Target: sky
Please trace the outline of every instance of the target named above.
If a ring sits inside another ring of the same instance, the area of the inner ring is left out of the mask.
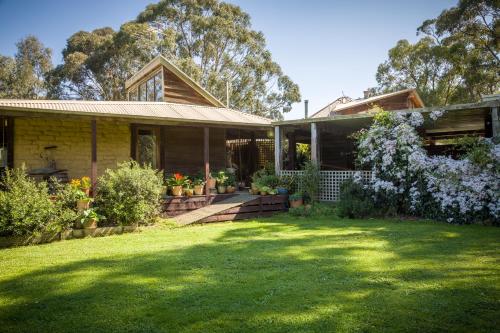
[[[400,39],[417,40],[416,29],[424,20],[434,18],[443,10],[455,6],[458,0],[394,0],[380,1],[358,0],[225,0],[239,6],[251,16],[253,29],[263,32],[274,60],[280,65],[284,73],[300,86],[302,100],[309,99],[309,114],[314,113],[343,94],[353,98],[362,97],[364,89],[376,86],[375,74],[378,65],[387,59],[387,53]],[[37,36],[43,44],[53,50],[53,60],[56,65],[62,61],[61,52],[69,36],[80,30],[91,30],[106,26],[119,29],[120,25],[135,18],[152,0],[0,0],[0,54],[12,56],[16,50],[15,43],[29,34]],[[293,110],[285,115],[285,119],[303,118],[304,106],[302,102],[293,105]]]

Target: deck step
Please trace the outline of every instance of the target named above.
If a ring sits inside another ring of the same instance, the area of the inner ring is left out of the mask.
[[[258,196],[247,193],[237,193],[236,195],[223,200],[198,209],[189,212],[181,215],[176,216],[174,219],[178,225],[183,226],[191,224],[202,220],[213,215],[220,213],[224,211],[241,205],[245,203],[256,199]]]

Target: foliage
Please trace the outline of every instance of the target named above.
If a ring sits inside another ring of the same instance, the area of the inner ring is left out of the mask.
[[[368,216],[376,214],[373,199],[370,192],[361,184],[352,180],[347,180],[341,184],[339,198],[340,198],[336,204],[337,212],[340,217],[351,218],[364,218]]]
[[[84,210],[80,219],[81,224],[85,224],[87,222],[92,221],[92,220],[97,222],[101,221],[106,220],[106,217],[100,214],[99,213],[97,208],[95,207],[94,207]]]
[[[56,214],[56,208],[51,201],[48,193],[47,184],[43,182],[38,183],[28,177],[24,168],[19,169],[7,169],[4,176],[1,181],[0,202],[0,234],[5,235],[27,235],[44,231]]]
[[[17,51],[13,58],[0,55],[0,98],[36,99],[46,97],[47,93],[47,86],[46,81],[50,71],[52,70],[51,53],[50,49],[45,47],[36,37],[30,35],[16,43]]]
[[[310,161],[305,163],[304,170],[300,177],[300,181],[301,187],[303,191],[307,196],[312,203],[317,202],[319,195],[320,173],[320,167],[315,163]]]
[[[160,174],[149,166],[140,166],[136,161],[131,161],[118,164],[117,169],[110,169],[106,170],[105,174],[99,178],[95,203],[101,213],[107,217],[111,222],[122,225],[127,225],[145,222],[149,222],[158,214],[160,201],[162,190],[162,178]]]
[[[296,180],[294,176],[282,175],[280,175],[279,178],[277,187],[278,187],[291,191],[296,187]]]
[[[224,186],[228,185],[228,175],[226,171],[225,170],[221,170],[217,173],[216,180],[218,186]]]
[[[298,192],[294,193],[290,195],[289,196],[289,200],[291,201],[295,201],[303,199],[303,194],[301,192]]]
[[[85,176],[81,178],[81,188],[85,190],[88,189],[90,189],[91,185],[90,177],[86,176]]]
[[[226,185],[230,186],[234,186],[236,182],[236,178],[235,173],[229,172],[227,172],[226,175],[227,176]]]
[[[195,177],[193,181],[193,185],[198,186],[203,186],[205,185],[205,181],[203,177],[197,177],[199,176]]]
[[[414,44],[404,40],[400,40],[395,47],[389,50],[389,59],[379,66],[376,77],[380,88],[383,92],[393,91],[407,88],[416,88],[427,105],[442,105],[475,101],[479,100],[483,94],[492,94],[499,88],[498,69],[500,62],[498,58],[499,46],[498,41],[500,37],[498,27],[500,23],[498,2],[489,0],[460,0],[457,6],[444,11],[435,19],[425,21],[418,29],[418,33],[425,36]]]
[[[185,186],[188,182],[189,181],[188,177],[183,175],[180,173],[174,173],[172,176],[167,179],[167,184],[170,186]]]
[[[462,151],[463,155],[463,159],[467,159],[472,163],[480,167],[485,168],[498,168],[494,171],[500,173],[500,165],[495,159],[491,152],[494,147],[492,142],[488,141],[476,136],[467,136],[458,138],[456,144],[458,149]]]
[[[320,203],[316,203],[311,205],[304,205],[294,208],[289,208],[289,214],[293,216],[302,217],[313,218],[330,217],[335,215],[335,211],[334,207],[330,204]]]
[[[358,135],[358,161],[361,166],[370,168],[372,172],[372,180],[366,187],[372,194],[375,207],[387,207],[386,213],[410,214],[457,223],[488,222],[498,223],[500,219],[500,176],[499,172],[500,154],[500,145],[495,145],[490,139],[481,139],[469,149],[461,160],[443,156],[428,156],[425,150],[415,128],[421,126],[424,120],[421,114],[416,112],[409,114],[380,112],[370,128]],[[444,113],[436,110],[428,118],[435,120]],[[361,176],[355,179],[360,182]]]

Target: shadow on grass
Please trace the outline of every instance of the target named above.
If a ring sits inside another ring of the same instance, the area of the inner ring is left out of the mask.
[[[288,332],[295,331],[464,331],[494,331],[498,324],[499,268],[495,263],[498,259],[498,234],[475,228],[451,228],[445,225],[372,221],[332,221],[325,219],[310,221],[283,216],[258,223],[236,223],[222,231],[213,241],[180,248],[173,246],[144,253],[140,251],[107,257],[76,261],[46,269],[40,269],[0,282],[0,331],[102,332],[121,331],[141,332],[162,331],[168,332],[193,331],[207,332],[228,331]]]

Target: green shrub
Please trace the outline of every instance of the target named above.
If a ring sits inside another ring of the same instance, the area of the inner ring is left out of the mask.
[[[300,182],[301,188],[305,195],[305,197],[309,199],[311,203],[317,202],[319,195],[320,171],[319,166],[315,163],[310,161],[305,163],[304,169],[304,173],[300,176]]]
[[[27,235],[38,232],[43,232],[50,223],[56,219],[57,213],[57,209],[50,199],[46,182],[38,183],[31,179],[27,176],[24,168],[18,169],[7,170],[1,181],[0,202],[0,235]]]
[[[329,204],[320,203],[316,203],[311,205],[303,205],[299,207],[295,208],[289,208],[289,214],[293,216],[304,217],[316,217],[316,218],[332,216],[336,214],[333,205]]]
[[[339,200],[336,205],[337,207],[337,212],[340,217],[355,218],[363,218],[374,214],[375,210],[373,201],[368,190],[364,188],[361,184],[357,183],[352,180],[347,180],[341,184],[340,191]]]
[[[151,222],[156,217],[159,212],[161,194],[163,181],[160,173],[149,166],[142,167],[134,161],[119,163],[117,169],[112,170],[110,169],[106,170],[105,174],[99,178],[97,188],[97,194],[95,200],[95,204],[103,215],[110,221],[115,224],[126,225]]]

